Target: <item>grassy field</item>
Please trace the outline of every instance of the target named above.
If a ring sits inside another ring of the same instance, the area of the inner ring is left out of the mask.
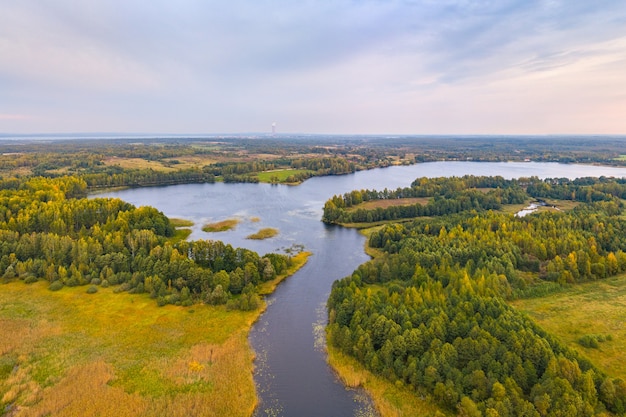
[[[247,239],[260,240],[271,238],[279,234],[279,230],[274,228],[263,228],[257,232],[246,237]]]
[[[205,224],[202,228],[203,231],[208,232],[221,232],[230,230],[237,226],[241,221],[238,219],[229,219],[218,222]]]
[[[281,170],[276,170],[260,172],[257,175],[260,182],[264,182],[268,183],[273,182],[285,182],[289,176],[309,172],[313,172],[308,170],[294,169],[285,169]]]
[[[0,353],[11,360],[14,370],[0,382],[1,402],[19,408],[18,416],[57,416],[140,415],[144,416],[189,415],[188,410],[196,410],[196,415],[250,415],[256,403],[252,373],[252,355],[247,342],[247,332],[258,313],[228,312],[224,309],[200,305],[189,308],[171,306],[159,307],[146,295],[113,294],[112,289],[101,289],[95,294],[86,294],[84,287],[67,288],[57,292],[48,292],[46,283],[38,283],[28,286],[18,281],[0,287],[0,326],[2,330]]]
[[[111,158],[107,158],[103,160],[104,165],[109,166],[118,166],[124,169],[152,169],[156,171],[171,172],[180,168],[178,167],[168,166],[164,164],[160,161],[154,161],[148,160],[141,158],[125,158],[113,157]]]
[[[549,332],[557,336],[562,342],[575,349],[588,358],[603,371],[612,376],[626,379],[626,274],[596,282],[575,285],[561,292],[546,297],[517,300],[511,303],[516,308],[532,317],[539,325]],[[598,348],[587,348],[580,345],[577,340],[586,335],[595,336],[606,336],[610,335],[612,339],[600,343]]]
[[[176,170],[193,168],[205,166],[215,162],[215,158],[210,158],[203,156],[192,156],[184,155],[178,157],[167,159],[154,161],[141,158],[109,157],[103,160],[104,165],[111,166],[118,166],[125,169],[152,169],[156,171],[171,172]]]
[[[347,209],[348,212],[355,211],[359,209],[369,210],[373,210],[377,208],[383,208],[383,209],[394,206],[406,206],[410,205],[419,204],[425,205],[429,202],[430,198],[426,197],[421,197],[417,198],[410,198],[388,199],[367,201],[353,206]]]
[[[146,295],[114,294],[111,288],[102,288],[95,294],[87,294],[85,287],[68,287],[56,292],[47,291],[47,283],[41,282],[29,285],[14,282],[0,286],[0,409],[12,416],[226,416],[250,416],[257,402],[252,375],[253,355],[247,340],[248,331],[261,312],[226,311],[224,307],[197,305],[188,308],[172,306],[157,307],[157,303]],[[295,258],[291,274],[306,262],[308,253],[299,253]],[[264,285],[262,291],[269,294],[286,275]]]

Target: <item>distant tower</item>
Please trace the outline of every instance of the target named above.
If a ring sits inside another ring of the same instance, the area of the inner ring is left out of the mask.
[[[275,135],[276,131],[276,122],[273,122],[272,125],[272,135]]]

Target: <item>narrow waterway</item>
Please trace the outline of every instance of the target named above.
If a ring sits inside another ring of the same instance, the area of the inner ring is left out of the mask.
[[[572,178],[588,176],[626,176],[626,168],[618,168],[547,163],[505,163],[435,162],[408,166],[384,168],[347,175],[313,178],[298,186],[259,184],[195,184],[122,190],[98,195],[117,197],[134,204],[154,206],[170,217],[189,219],[195,222],[190,239],[212,239],[251,249],[263,254],[287,249],[295,245],[302,245],[313,254],[306,266],[282,284],[268,300],[269,306],[251,332],[250,341],[257,355],[255,379],[261,401],[257,412],[258,416],[360,416],[373,414],[370,403],[363,393],[343,387],[326,363],[324,348],[325,304],[333,282],[349,274],[360,264],[368,259],[364,252],[364,238],[354,230],[324,225],[321,221],[323,203],[334,194],[341,194],[356,189],[391,189],[408,186],[415,178],[422,177],[477,175],[500,175],[506,178],[536,176],[542,178]],[[206,233],[201,230],[202,224],[234,217],[241,221],[233,231],[219,233]],[[279,236],[262,241],[249,240],[245,237],[266,226],[280,230]]]

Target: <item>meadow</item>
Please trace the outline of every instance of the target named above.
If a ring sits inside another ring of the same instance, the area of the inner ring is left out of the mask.
[[[572,285],[557,293],[542,297],[516,300],[510,304],[527,314],[538,324],[570,347],[575,349],[609,375],[618,378],[626,379],[626,275],[620,275],[599,281]],[[585,336],[608,339],[598,343],[598,348],[583,347],[578,341]]]
[[[164,161],[148,160],[143,158],[117,157],[103,159],[103,164],[106,166],[116,166],[127,170],[134,169],[152,169],[156,171],[171,172],[182,168],[184,167],[176,165],[174,166],[162,162]]]
[[[20,281],[1,285],[0,293],[0,410],[13,416],[168,416],[250,416],[257,402],[252,372],[254,356],[247,339],[249,329],[262,311],[227,311],[225,307],[197,304],[187,308],[170,305],[160,307],[146,294],[113,293],[113,288],[100,288],[96,294],[86,294],[86,287],[68,287],[56,292],[49,291],[46,281],[27,285]],[[301,253],[293,257],[295,263],[288,273],[264,284],[262,293],[270,293],[281,280],[294,272],[306,262],[308,253]]]
[[[355,211],[359,209],[368,210],[374,210],[378,208],[383,208],[383,209],[394,206],[406,206],[410,205],[419,204],[426,205],[430,201],[430,197],[418,197],[414,198],[383,199],[379,200],[366,201],[356,205],[351,206],[346,210],[349,212]]]
[[[279,182],[285,182],[289,177],[304,173],[314,173],[310,170],[298,169],[278,169],[280,170],[275,170],[259,172],[257,176],[260,182],[270,183]]]

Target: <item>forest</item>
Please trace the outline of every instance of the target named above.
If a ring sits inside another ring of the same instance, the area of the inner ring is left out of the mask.
[[[66,286],[88,286],[87,292],[97,292],[99,287],[117,286],[115,291],[148,294],[160,305],[171,304],[189,306],[198,302],[213,304],[226,304],[230,308],[253,310],[259,307],[258,284],[273,279],[287,270],[291,264],[290,256],[273,253],[261,256],[250,250],[232,247],[219,241],[172,241],[174,229],[168,218],[152,207],[137,208],[118,199],[85,198],[87,182],[76,177],[65,177],[50,179],[36,178],[3,182],[0,192],[0,268],[2,281],[20,279],[27,283],[46,280],[51,290],[58,290]]]
[[[429,396],[444,409],[466,416],[593,416],[607,411],[621,415],[626,411],[626,381],[607,375],[575,351],[565,346],[506,303],[511,299],[545,294],[572,283],[600,280],[626,271],[626,219],[623,214],[626,183],[622,180],[585,178],[576,180],[531,178],[515,180],[469,176],[461,178],[417,179],[410,188],[380,192],[364,190],[334,197],[325,204],[325,221],[357,221],[344,209],[367,199],[402,198],[408,196],[426,196],[432,199],[424,206],[408,209],[410,213],[396,213],[396,207],[371,215],[386,219],[414,218],[401,223],[389,223],[371,231],[368,245],[378,251],[377,256],[334,285],[328,303],[329,318],[328,335],[329,343],[356,359],[371,371],[388,379],[411,387],[417,395]],[[573,209],[518,216],[497,210],[504,204],[548,197],[582,202]],[[372,220],[365,214],[357,219]]]

